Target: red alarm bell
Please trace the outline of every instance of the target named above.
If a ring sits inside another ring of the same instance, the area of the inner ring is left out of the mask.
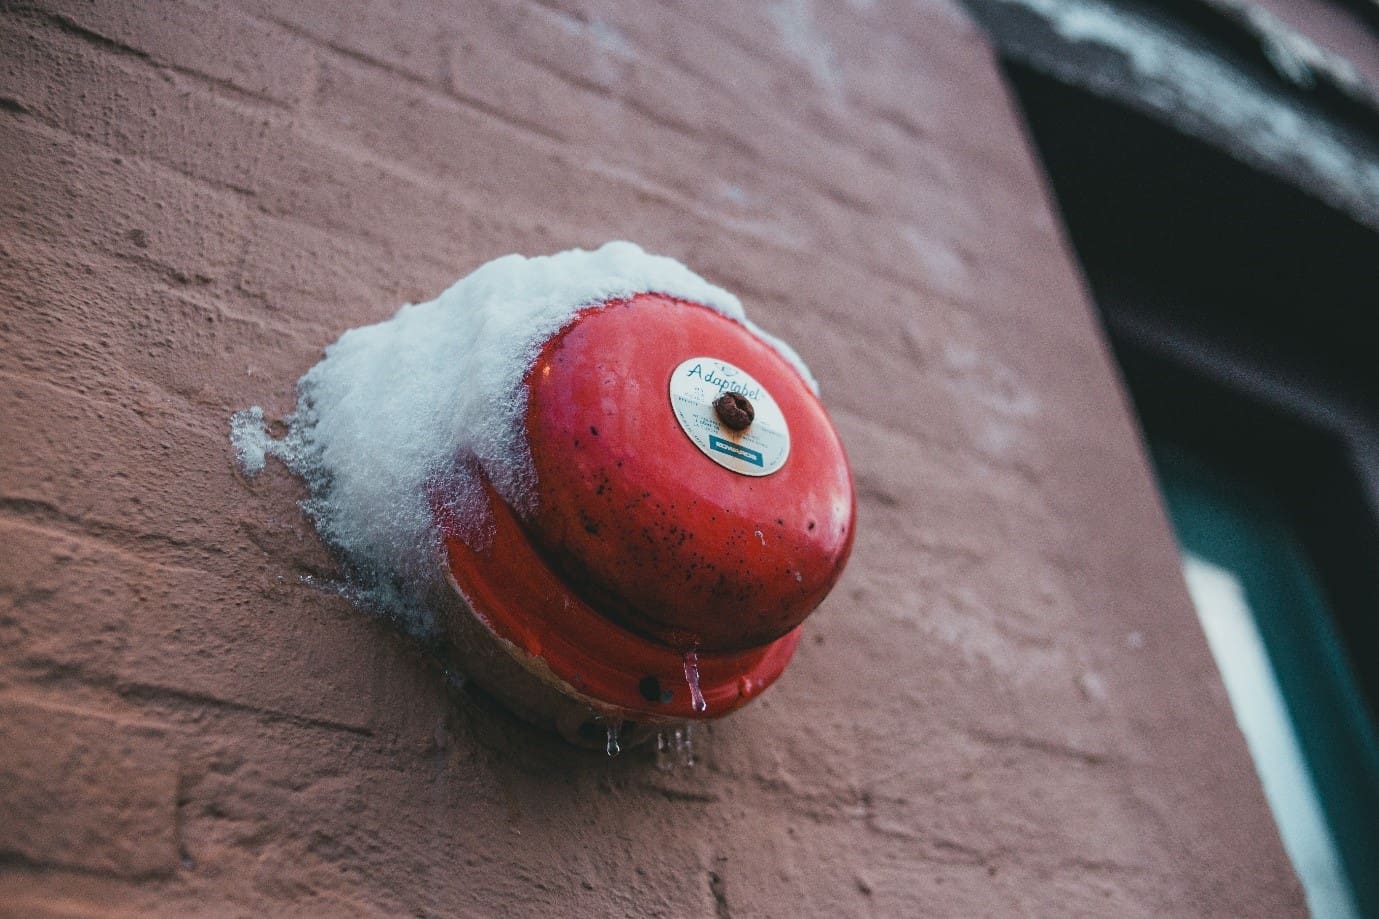
[[[740,323],[699,304],[648,293],[586,309],[546,342],[528,373],[525,424],[535,474],[533,507],[521,516],[486,485],[494,525],[492,538],[477,548],[467,543],[448,503],[433,496],[451,583],[465,603],[445,617],[467,673],[515,710],[580,742],[602,740],[602,723],[634,722],[643,727],[728,714],[759,694],[779,676],[798,644],[801,623],[836,583],[851,549],[855,518],[854,490],[843,446],[822,405],[794,365]]]

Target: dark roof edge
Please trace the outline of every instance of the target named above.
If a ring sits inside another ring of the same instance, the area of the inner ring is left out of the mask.
[[[1379,104],[1348,64],[1234,0],[1166,0],[1151,5],[1130,0],[963,0],[977,21],[986,27],[1001,54],[1056,79],[1133,108],[1293,184],[1370,227],[1379,231]]]

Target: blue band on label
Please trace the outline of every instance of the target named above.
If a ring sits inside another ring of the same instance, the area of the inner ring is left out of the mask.
[[[711,435],[709,439],[710,448],[715,451],[720,452],[757,466],[764,466],[763,455],[759,452],[722,438]]]

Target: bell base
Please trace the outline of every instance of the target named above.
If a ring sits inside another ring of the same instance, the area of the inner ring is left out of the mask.
[[[620,748],[627,749],[644,744],[669,726],[683,722],[645,720],[643,715],[619,711],[571,693],[553,677],[541,677],[520,662],[520,651],[500,639],[476,617],[448,572],[444,584],[435,592],[442,595],[433,602],[450,644],[450,655],[462,674],[512,713],[541,730],[555,732],[572,745],[593,750],[606,750],[608,725],[617,723]]]
[[[720,717],[744,705],[775,681],[793,656],[800,637],[799,628],[768,644],[740,652],[694,654],[691,649],[675,649],[630,631],[586,605],[537,552],[508,505],[484,482],[493,526],[491,536],[478,550],[467,544],[448,504],[432,503],[443,540],[443,566],[453,602],[443,602],[445,623],[460,661],[479,684],[530,721],[554,728],[566,736],[588,734],[590,718],[603,725],[613,721],[658,727]]]

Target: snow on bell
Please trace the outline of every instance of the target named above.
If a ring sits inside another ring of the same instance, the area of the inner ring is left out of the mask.
[[[529,507],[520,513],[486,484],[492,538],[476,542],[440,495],[433,498],[452,586],[462,601],[445,619],[470,677],[528,719],[555,727],[575,743],[603,743],[609,726],[622,726],[623,743],[634,742],[669,723],[719,717],[737,709],[764,691],[783,671],[799,642],[801,621],[823,600],[841,574],[852,544],[856,506],[849,466],[839,437],[810,385],[784,353],[742,322],[695,302],[651,292],[585,307],[545,343],[526,375],[525,433],[535,474]]]

